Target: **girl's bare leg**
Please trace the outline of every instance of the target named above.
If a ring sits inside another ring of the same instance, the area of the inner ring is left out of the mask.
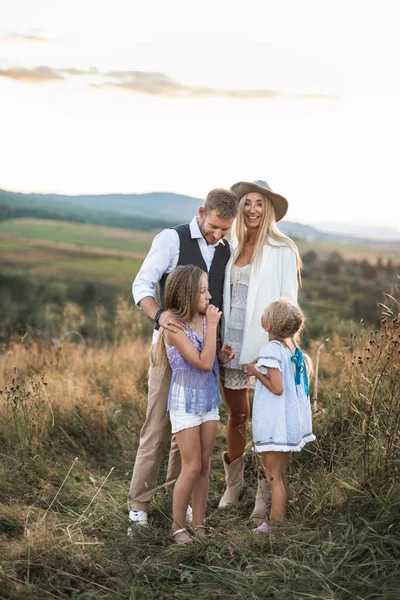
[[[285,517],[287,508],[287,498],[286,469],[290,454],[289,452],[265,452],[260,455],[265,472],[267,481],[271,489],[271,504],[270,519],[271,523],[277,523]]]
[[[283,482],[285,487],[287,498],[288,496],[288,488],[286,472],[285,472],[283,476]]]
[[[249,396],[249,389],[234,390],[225,387],[222,382],[223,395],[229,411],[229,415],[227,428],[228,458],[230,463],[243,455],[244,453],[247,441],[247,423],[250,411]]]
[[[217,421],[207,421],[200,426],[201,462],[201,467],[200,474],[194,485],[192,495],[192,501],[193,517],[192,524],[194,528],[204,525],[204,521],[208,494],[209,484],[209,470],[211,457],[216,438],[217,426]],[[196,532],[200,535],[204,535],[204,530],[200,529]]]
[[[186,527],[186,513],[194,487],[196,481],[201,471],[201,443],[200,426],[196,426],[176,433],[176,438],[181,456],[182,465],[181,470],[174,487],[173,498],[173,517],[172,532]],[[191,538],[186,534],[179,534],[179,541],[187,541]]]

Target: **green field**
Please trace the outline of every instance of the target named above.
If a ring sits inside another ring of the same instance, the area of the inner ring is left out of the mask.
[[[13,220],[0,222],[0,238],[5,234],[14,238],[37,240],[59,244],[70,244],[95,248],[112,249],[128,252],[146,253],[151,243],[154,233],[147,233],[140,231],[116,228],[111,228],[95,225],[36,219],[17,219]]]
[[[1,273],[9,275],[18,275],[62,281],[104,283],[125,291],[130,290],[131,285],[150,246],[155,233],[85,224],[46,220],[26,219],[18,219],[0,222],[0,245]],[[386,261],[390,259],[395,264],[400,264],[400,253],[394,249],[382,248],[371,245],[340,244],[331,242],[298,240],[298,246],[303,257],[307,252],[314,251],[320,259],[325,259],[331,252],[338,252],[346,259],[367,260],[373,264],[380,258]]]
[[[96,282],[113,285],[122,290],[129,290],[133,280],[151,243],[154,234],[137,231],[74,223],[28,219],[0,222],[0,242],[1,272],[8,275],[14,274],[61,281]]]
[[[307,241],[305,240],[296,240],[300,252],[302,256],[307,252],[313,251],[317,253],[320,258],[325,258],[334,251],[342,255],[345,260],[361,260],[365,259],[374,264],[378,258],[386,260],[390,259],[395,264],[400,264],[400,253],[398,250],[377,246],[371,241],[371,245],[351,244],[334,242],[330,241],[314,240]]]
[[[129,291],[132,282],[139,269],[142,262],[140,255],[126,256],[122,254],[110,254],[103,250],[99,253],[95,248],[91,251],[78,247],[72,249],[49,245],[32,244],[28,241],[8,239],[0,239],[1,273],[5,275],[25,276],[37,279],[74,282],[97,283],[112,285],[121,290]]]
[[[130,288],[132,282],[141,265],[141,261],[135,259],[131,260],[124,258],[111,258],[101,257],[93,259],[88,257],[78,260],[66,260],[59,263],[60,269],[67,274],[70,273],[76,278],[87,278],[93,276],[94,273],[102,278],[102,282],[109,284],[113,283],[119,285],[125,282]]]
[[[113,228],[95,225],[36,219],[16,219],[14,220],[0,222],[0,252],[5,251],[9,252],[13,249],[18,250],[23,246],[22,240],[28,240],[32,242],[43,242],[59,247],[66,245],[77,246],[76,250],[89,248],[118,251],[122,253],[134,253],[144,256],[150,248],[151,242],[156,232],[145,232],[127,229]],[[377,246],[372,242],[368,245],[348,244],[316,240],[299,240],[298,244],[301,254],[314,250],[322,259],[333,252],[338,252],[346,259],[360,260],[365,259],[375,263],[379,257],[385,260],[391,259],[395,264],[400,264],[400,252],[395,249]]]

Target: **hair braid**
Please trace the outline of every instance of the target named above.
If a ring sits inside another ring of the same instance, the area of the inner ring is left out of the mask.
[[[264,313],[264,318],[270,326],[270,330],[274,337],[280,341],[284,341],[291,338],[296,346],[302,330],[304,326],[304,316],[299,306],[291,302],[285,298],[281,298],[270,304],[266,309]]]
[[[265,324],[270,325],[270,332],[276,340],[287,345],[287,340],[290,340],[294,346],[299,346],[302,331],[304,327],[305,317],[299,306],[291,302],[285,298],[281,298],[272,303],[265,309],[263,318]],[[313,373],[313,366],[311,358],[307,354],[303,352],[304,359],[306,364],[306,368],[309,378]]]
[[[168,276],[164,293],[164,309],[172,312],[176,320],[182,323],[189,323],[195,314],[197,301],[200,291],[202,277],[207,274],[197,266],[188,265],[186,266],[177,266]],[[157,340],[156,353],[159,360],[164,364],[166,361],[166,356],[164,336],[162,331]]]

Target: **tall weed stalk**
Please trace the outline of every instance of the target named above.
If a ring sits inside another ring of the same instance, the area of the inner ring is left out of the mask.
[[[0,438],[3,438],[3,447],[10,453],[18,455],[21,462],[36,452],[43,444],[49,426],[52,422],[53,416],[52,409],[46,391],[47,383],[42,376],[35,380],[27,377],[25,373],[14,367],[14,375],[10,384],[5,386],[0,393],[1,402],[0,409]]]
[[[365,476],[369,479],[379,473],[386,479],[397,472],[400,453],[400,302],[392,296],[387,296],[387,304],[382,306],[381,330],[372,332],[366,343],[361,335],[354,348],[354,355],[351,363],[350,388],[353,410],[359,418],[362,437],[362,462]]]

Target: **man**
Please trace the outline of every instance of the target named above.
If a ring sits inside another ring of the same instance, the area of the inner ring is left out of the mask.
[[[162,299],[167,275],[178,265],[194,264],[209,273],[209,288],[212,303],[221,309],[225,267],[230,257],[230,245],[224,238],[228,233],[237,212],[237,199],[234,193],[229,190],[218,188],[209,192],[203,206],[199,208],[198,216],[194,217],[191,223],[164,230],[154,238],[152,246],[132,286],[134,301],[155,323],[150,357],[148,405],[145,422],[142,428],[128,498],[129,518],[132,524],[146,524],[149,501],[157,486],[157,478],[162,456],[171,441],[171,429],[167,406],[171,375],[169,366],[163,367],[155,362],[154,349],[159,327],[175,332],[178,328],[184,329],[183,325],[176,322],[172,313],[163,310],[156,298],[156,287],[159,282]],[[174,439],[171,446],[167,477],[167,481],[176,478],[180,471],[180,454]]]

